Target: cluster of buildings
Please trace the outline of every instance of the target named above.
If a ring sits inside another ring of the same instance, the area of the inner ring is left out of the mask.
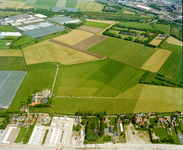
[[[22,15],[10,16],[8,17],[3,19],[3,21],[2,19],[3,24],[7,25],[10,24],[13,26],[22,25],[30,23],[44,21],[42,18],[44,18],[48,17],[41,14],[30,15],[26,14],[20,14]]]
[[[35,94],[32,94],[32,96],[33,96],[31,101],[33,102],[30,104],[28,104],[33,106],[37,104],[43,104],[48,102],[48,98],[51,97],[51,90],[44,90],[42,91],[41,91]]]

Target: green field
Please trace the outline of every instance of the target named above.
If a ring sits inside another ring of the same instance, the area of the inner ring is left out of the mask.
[[[31,3],[27,3],[23,6],[29,6],[34,8],[35,9],[45,9],[49,10],[51,6],[43,5],[35,4]]]
[[[0,24],[0,31],[3,32],[18,32],[14,27],[10,26],[1,26]]]
[[[85,111],[91,110],[95,113],[96,112],[103,111],[107,111],[107,114],[118,114],[122,112],[124,113],[128,113],[133,112],[133,110],[136,104],[137,99],[122,99],[118,98],[116,99],[98,98],[66,98],[56,97],[54,98],[53,99],[53,108],[35,108],[35,112],[45,112],[50,113],[50,112],[62,114],[75,114],[78,110]]]
[[[182,50],[183,48],[182,46],[175,45],[173,44],[165,43],[161,45],[161,48],[167,50],[169,50],[176,53],[180,53],[183,54]]]
[[[28,96],[32,94],[35,90],[38,91],[40,91],[46,89],[51,89],[55,75],[56,71],[56,66],[55,68],[45,69],[41,69],[35,70],[28,72],[24,79],[24,80],[21,85],[16,95],[9,108],[10,111],[19,111],[20,107],[20,104],[27,102],[27,100]]]
[[[21,129],[19,133],[17,139],[16,137],[15,143],[21,143],[27,131],[27,128],[23,127],[20,127]]]
[[[77,1],[75,0],[67,0],[65,7],[70,7],[75,8],[77,4]]]
[[[7,16],[11,16],[15,15],[22,14],[22,12],[18,12],[8,11],[0,11],[0,17]]]
[[[169,25],[157,24],[153,24],[154,28],[154,30],[158,30],[166,33],[166,34],[170,34],[171,28],[171,26]]]
[[[0,40],[0,49],[9,49],[10,47],[10,45],[5,45],[9,42],[12,42],[12,40]]]
[[[84,25],[96,27],[103,28],[105,28],[111,24],[101,23],[97,22],[87,21],[88,22],[84,22]]]
[[[176,29],[172,28],[171,33],[171,34],[179,37],[182,38],[182,28]]]
[[[178,82],[182,82],[182,74],[183,76],[182,70],[183,72],[182,67],[183,55],[178,54],[173,52],[168,58],[158,72],[159,73],[164,75],[169,78]]]
[[[0,57],[0,70],[4,70],[19,71],[25,71],[25,67],[24,58],[20,57]]]
[[[151,125],[157,126],[157,124],[155,122],[155,118],[149,118],[150,124]]]
[[[150,24],[141,23],[133,22],[120,22],[118,25],[121,27],[127,28],[131,28],[139,30],[145,30],[143,29],[148,30],[152,30],[152,28]]]
[[[164,138],[168,139],[168,135],[166,130],[162,128],[154,128],[153,131],[155,132],[156,136],[158,136],[160,139],[161,140],[165,139]]]
[[[31,71],[41,69],[55,68],[56,65],[62,65],[58,62],[43,62],[45,63],[40,63],[28,65],[27,66],[28,71]]]
[[[14,48],[15,47],[16,48],[20,46],[24,45],[30,42],[35,41],[33,38],[26,35],[19,38],[19,39],[14,42],[13,41],[12,47]]]
[[[174,140],[175,141],[173,142],[178,144],[179,142],[179,140],[176,133],[174,128],[172,128],[172,135]]]
[[[86,97],[84,96],[90,97],[88,96],[99,97],[112,97],[116,96],[120,93],[138,84],[140,78],[141,78],[145,71],[122,63],[114,60],[109,59],[105,59],[100,61],[80,64],[76,65],[66,66],[61,67],[59,70],[57,80],[54,91],[54,94],[58,96],[79,96]]]
[[[89,49],[88,51],[104,56],[108,57],[121,62],[134,66],[139,68],[140,67],[151,57],[156,50],[152,48],[144,46],[144,45],[131,42],[128,41],[110,37],[110,38],[107,39]]]
[[[33,4],[45,5],[52,6],[56,6],[57,0],[37,0],[36,3]]]

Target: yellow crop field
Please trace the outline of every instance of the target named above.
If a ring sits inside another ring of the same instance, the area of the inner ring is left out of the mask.
[[[89,2],[85,1],[78,1],[76,7],[77,8],[83,8],[84,9]]]
[[[22,56],[22,51],[20,50],[0,50],[0,56],[11,56],[22,57],[23,55]]]
[[[157,72],[168,58],[172,52],[167,50],[159,49],[142,65],[141,69],[148,70],[153,72]]]
[[[73,30],[67,34],[64,35],[59,37],[54,38],[54,40],[55,40],[66,43],[66,44],[73,45],[84,40],[85,39],[90,37],[94,34],[85,31],[79,30]]]
[[[135,108],[134,111],[134,113],[139,112],[174,112],[177,110],[182,110],[183,100],[182,102],[183,97],[182,95],[183,89],[179,88],[169,87],[160,86],[152,85],[144,85],[141,92]]]
[[[179,41],[180,40],[173,38],[175,37],[170,37],[165,41],[168,43],[180,46],[183,46],[183,42]]]
[[[8,5],[7,5],[2,8],[8,8],[6,7],[10,8],[14,8],[12,7],[14,6],[18,3],[16,2],[15,2],[11,1],[13,2],[8,2]]]
[[[67,0],[58,0],[56,4],[57,7],[65,7]]]
[[[157,39],[159,35],[153,39],[149,44],[156,46],[158,46],[161,42],[162,40],[161,39]]]
[[[49,41],[46,41],[39,43],[29,47],[24,48],[23,50],[25,59],[27,64],[32,64],[46,62],[59,62],[62,64],[68,65],[71,64],[81,63],[85,62],[98,60],[97,58],[72,49],[55,43]]]
[[[8,6],[8,2],[3,2],[0,4],[0,8],[2,8],[6,7],[7,4]]]
[[[114,23],[114,21],[104,20],[97,20],[89,19],[85,19],[88,21],[96,22],[103,23],[110,24]]]
[[[86,7],[85,9],[88,10],[93,10],[91,9],[95,6],[93,5],[96,5],[96,2],[89,2],[89,3]]]
[[[21,8],[27,3],[15,3],[17,4],[12,7],[17,9],[20,8]]]
[[[99,12],[101,12],[104,6],[104,5],[97,3],[92,9],[92,11]]]

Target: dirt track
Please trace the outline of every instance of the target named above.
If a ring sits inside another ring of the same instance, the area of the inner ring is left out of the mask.
[[[93,53],[88,51],[78,49],[71,45],[58,41],[52,39],[48,41],[65,46],[73,49],[81,52],[95,57],[100,58],[98,59],[105,58],[103,56],[96,54]]]

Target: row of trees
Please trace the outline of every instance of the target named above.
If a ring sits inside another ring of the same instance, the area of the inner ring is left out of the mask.
[[[100,118],[103,116],[106,116],[107,114],[107,112],[105,111],[101,112],[103,111],[99,112],[95,112],[95,113],[91,110],[79,110],[74,114],[77,116],[96,116]]]

